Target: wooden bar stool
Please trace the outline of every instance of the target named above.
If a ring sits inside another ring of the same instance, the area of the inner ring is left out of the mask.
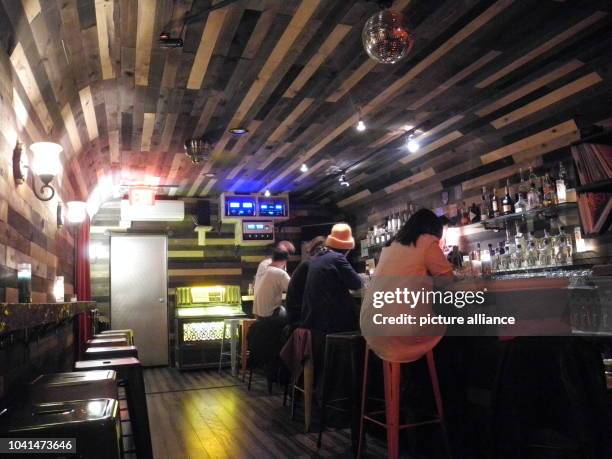
[[[132,428],[138,458],[153,458],[144,382],[141,364],[137,358],[129,357],[103,360],[93,360],[77,361],[75,364],[75,371],[108,370],[112,370],[116,371],[119,377],[125,384],[125,390],[130,420]]]
[[[222,339],[219,360],[219,366],[218,371],[221,372],[225,357],[229,357],[231,364],[231,371],[233,376],[237,376],[237,358],[243,359],[242,355],[238,355],[237,351],[238,347],[238,342],[240,338],[240,329],[241,319],[224,319],[223,324]],[[229,331],[230,351],[224,351],[228,329]]]
[[[399,434],[400,430],[431,424],[440,424],[442,429],[447,452],[450,458],[450,449],[444,423],[444,418],[441,394],[439,387],[433,352],[429,351],[425,355],[432,388],[437,410],[437,414],[432,419],[400,425],[400,393],[401,363],[382,360],[384,381],[385,412],[385,422],[372,417],[382,411],[366,413],[368,368],[370,349],[366,345],[363,378],[361,412],[359,441],[357,457],[361,457],[363,452],[364,430],[364,421],[369,421],[386,428],[387,436],[388,458],[395,459],[399,458]]]
[[[134,346],[107,346],[103,347],[90,347],[86,349],[84,357],[85,360],[95,360],[131,357],[138,358],[137,348]]]

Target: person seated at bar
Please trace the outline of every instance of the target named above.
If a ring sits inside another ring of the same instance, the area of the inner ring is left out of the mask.
[[[286,271],[286,267],[289,256],[288,252],[278,248],[274,250],[270,264],[266,267],[260,276],[256,279],[254,287],[254,294],[253,313],[258,319],[277,315],[281,312],[282,304],[282,294],[287,291],[290,277]]]
[[[358,313],[350,290],[359,290],[362,286],[362,280],[347,259],[347,254],[354,248],[355,244],[350,225],[343,223],[339,223],[332,227],[331,234],[327,236],[324,247],[309,262],[303,298],[301,319],[303,327],[326,334],[330,333],[356,330],[358,326]]]
[[[301,316],[303,298],[310,261],[315,256],[324,248],[326,239],[324,236],[318,236],[308,243],[307,252],[309,258],[301,262],[293,272],[287,289],[286,300],[287,320],[290,325],[294,325],[299,323]]]
[[[291,242],[286,240],[282,240],[277,243],[272,251],[279,250],[286,252],[289,256],[295,253],[295,246]],[[254,283],[262,276],[266,269],[272,262],[272,256],[268,256],[263,260],[259,263],[258,268],[256,272]]]
[[[439,245],[443,232],[442,221],[429,209],[419,209],[398,232],[393,242],[383,249],[370,286],[362,304],[360,316],[361,329],[369,345],[375,353],[385,360],[395,362],[410,362],[418,359],[437,344],[445,333],[445,328],[434,326],[426,330],[414,324],[413,334],[409,330],[411,326],[406,324],[396,325],[384,325],[385,329],[376,330],[373,319],[375,314],[396,315],[407,310],[405,304],[389,304],[382,308],[373,307],[373,291],[393,291],[398,287],[405,287],[415,291],[422,289],[427,291],[446,284],[453,279],[453,266],[446,258]],[[412,315],[432,313],[432,305],[422,303],[409,306]]]

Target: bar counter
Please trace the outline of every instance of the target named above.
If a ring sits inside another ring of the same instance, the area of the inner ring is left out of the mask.
[[[96,307],[96,303],[92,301],[79,301],[77,302],[47,303],[0,303],[0,334],[3,334],[47,324],[60,322],[71,318],[81,313],[88,312]]]

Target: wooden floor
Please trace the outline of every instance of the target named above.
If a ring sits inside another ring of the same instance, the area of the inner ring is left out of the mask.
[[[145,381],[153,447],[155,459],[168,458],[282,458],[323,457],[327,458],[352,457],[350,450],[350,433],[348,429],[331,429],[324,435],[322,448],[318,451],[316,445],[317,433],[304,433],[303,416],[299,412],[295,421],[291,421],[289,407],[282,407],[282,391],[276,387],[274,394],[268,395],[263,378],[254,376],[252,391],[247,391],[246,384],[226,373],[220,375],[214,370],[181,372],[172,368],[145,369]],[[386,450],[380,442],[368,441],[368,457],[386,457]]]

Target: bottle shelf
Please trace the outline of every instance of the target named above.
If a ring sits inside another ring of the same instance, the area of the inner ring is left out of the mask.
[[[504,228],[506,222],[510,221],[523,220],[542,218],[552,218],[572,212],[577,212],[577,203],[573,202],[567,202],[552,206],[535,209],[519,213],[515,213],[501,216],[489,219],[482,223],[486,229],[495,229]]]
[[[612,192],[612,179],[608,179],[606,180],[599,181],[587,185],[577,186],[576,191],[580,193],[591,192]]]

